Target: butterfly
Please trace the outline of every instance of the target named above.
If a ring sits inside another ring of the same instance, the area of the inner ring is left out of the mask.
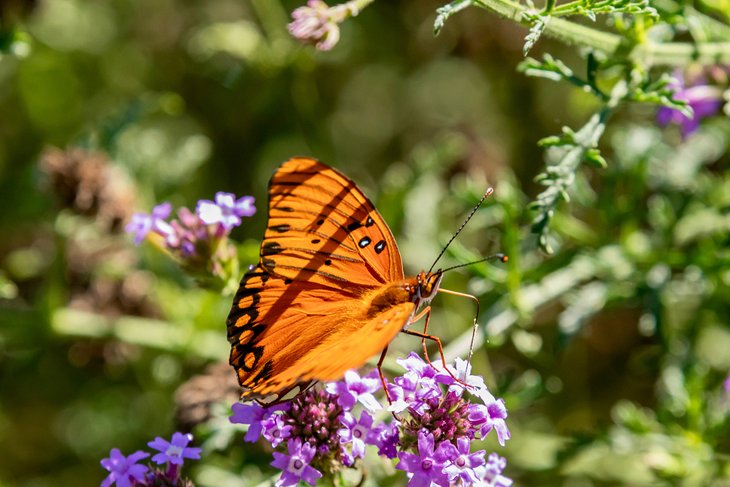
[[[268,221],[260,250],[260,261],[243,276],[227,321],[228,338],[231,345],[230,361],[244,390],[242,398],[275,403],[292,391],[303,390],[315,381],[339,380],[347,370],[357,368],[380,352],[379,371],[389,343],[402,331],[422,338],[425,352],[425,339],[435,340],[444,358],[439,338],[427,334],[430,301],[439,290],[443,271],[423,271],[413,277],[405,277],[400,253],[391,231],[372,203],[352,180],[336,170],[311,158],[292,158],[274,172],[269,184]],[[425,316],[424,333],[406,329],[408,325]]]

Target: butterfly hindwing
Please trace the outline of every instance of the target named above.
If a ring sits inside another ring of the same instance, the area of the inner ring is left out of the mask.
[[[412,316],[415,305],[410,302],[401,302],[369,315],[367,298],[355,290],[336,292],[330,287],[307,281],[296,281],[273,276],[259,266],[245,274],[227,321],[229,339],[232,348],[230,362],[237,371],[240,384],[245,388],[244,397],[261,398],[271,395],[284,394],[296,386],[316,380],[338,380],[346,370],[358,367],[385,348]]]
[[[269,185],[269,218],[261,249],[261,263],[267,271],[279,277],[343,288],[352,285],[375,286],[404,278],[402,264],[395,240],[387,225],[369,200],[350,179],[330,167],[309,158],[295,158],[284,163],[274,174]]]

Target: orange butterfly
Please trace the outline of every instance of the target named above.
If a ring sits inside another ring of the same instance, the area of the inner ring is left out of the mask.
[[[436,341],[443,356],[440,339],[426,334],[430,312],[429,303],[439,289],[443,270],[418,273],[415,277],[405,278],[400,254],[391,231],[372,203],[351,180],[336,170],[310,158],[294,158],[284,163],[274,174],[269,184],[269,205],[268,222],[260,252],[260,263],[244,275],[227,320],[228,337],[231,344],[230,363],[237,372],[239,383],[244,389],[243,398],[279,400],[296,388],[303,390],[314,381],[339,380],[348,369],[357,368],[381,351],[380,368],[389,344],[400,331],[423,338],[424,346],[427,338]],[[403,328],[425,315],[426,321],[423,334]]]

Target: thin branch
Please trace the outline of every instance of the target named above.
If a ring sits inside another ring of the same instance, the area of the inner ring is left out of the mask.
[[[669,42],[671,43],[654,43],[649,41],[635,46],[625,53],[621,52],[627,48],[619,35],[602,31],[561,18],[553,18],[545,27],[545,34],[567,44],[587,47],[613,56],[624,57],[643,65],[685,65],[695,62],[703,64],[730,64],[730,42],[715,42],[696,44]],[[511,0],[460,0],[457,8],[451,14],[463,9],[470,4],[494,12],[503,17],[510,19],[527,27],[532,27],[530,16],[535,14],[529,8]]]

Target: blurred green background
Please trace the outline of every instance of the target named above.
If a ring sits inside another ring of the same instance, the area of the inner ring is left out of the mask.
[[[616,117],[602,143],[609,169],[580,171],[571,202],[554,219],[554,256],[538,252],[527,206],[540,189],[532,180],[544,165],[545,155],[535,142],[567,125],[580,126],[595,110],[594,100],[578,89],[518,74],[524,30],[476,9],[452,18],[438,38],[431,33],[437,1],[380,1],[343,25],[341,42],[327,54],[296,43],[286,31],[289,14],[301,2],[272,0],[108,0],[3,1],[0,50],[0,486],[96,485],[106,474],[97,462],[116,446],[127,454],[178,428],[191,390],[209,400],[235,396],[227,366],[214,370],[176,396],[177,387],[229,353],[224,324],[231,298],[200,289],[166,257],[149,246],[135,247],[120,229],[134,210],[146,211],[163,200],[189,207],[221,190],[256,196],[259,212],[232,235],[241,245],[242,266],[254,262],[265,219],[266,184],[275,167],[293,155],[311,155],[344,171],[364,189],[393,228],[409,274],[427,267],[489,184],[497,190],[448,252],[443,266],[467,262],[500,250],[511,256],[508,265],[481,264],[448,274],[443,287],[480,296],[484,336],[474,356],[476,371],[486,376],[494,393],[507,399],[513,438],[505,449],[488,444],[509,459],[506,473],[520,485],[581,487],[607,485],[730,485],[728,397],[720,388],[730,366],[730,176],[727,171],[730,119],[721,116],[708,120],[694,136],[682,141],[676,128],[657,129],[652,107],[629,106]],[[221,407],[196,434],[207,450],[205,459],[190,472],[199,485],[254,485],[271,477],[268,454],[231,436]],[[446,296],[436,299],[433,329],[448,345],[451,356],[466,354],[473,307],[470,301]],[[549,52],[580,69],[577,53],[543,38],[531,54]],[[394,347],[402,353],[419,348],[417,341],[401,336]]]

